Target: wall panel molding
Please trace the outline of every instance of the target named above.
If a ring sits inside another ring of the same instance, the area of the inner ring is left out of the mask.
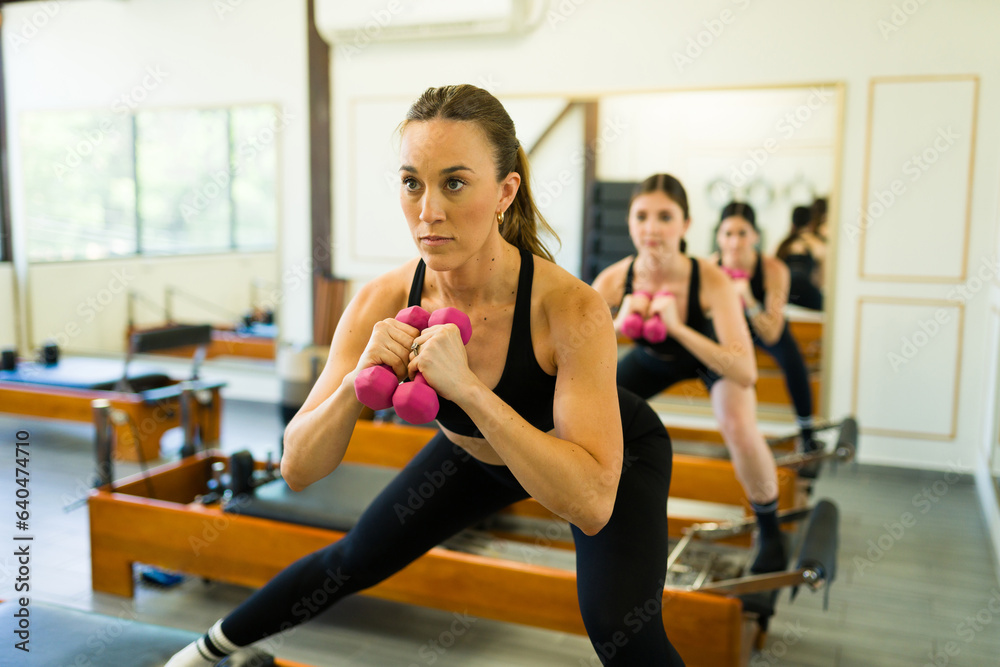
[[[940,76],[874,77],[869,82],[861,209],[857,214],[859,257],[858,271],[860,279],[910,283],[961,283],[967,276],[979,100],[979,77],[972,75],[944,75]]]

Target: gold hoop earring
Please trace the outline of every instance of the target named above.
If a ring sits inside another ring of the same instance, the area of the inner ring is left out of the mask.
[[[504,218],[504,212],[502,211],[497,213],[497,215],[498,227],[502,226]]]

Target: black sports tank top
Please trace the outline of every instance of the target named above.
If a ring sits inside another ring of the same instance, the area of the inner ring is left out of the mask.
[[[750,280],[751,292],[757,302],[763,305],[765,302],[764,275],[761,255],[757,252],[757,258],[754,273]]]
[[[793,277],[803,276],[810,279],[816,267],[816,260],[808,249],[806,253],[790,254],[784,257],[783,261],[786,263]]]
[[[533,257],[530,252],[520,249],[521,260],[511,334],[507,355],[501,377],[493,391],[502,400],[509,405],[523,418],[541,431],[548,432],[554,428],[553,408],[556,377],[545,373],[538,363],[532,346],[530,321],[533,274]],[[472,437],[483,437],[471,419],[453,402],[439,397],[440,406],[437,420],[444,428],[461,435]],[[422,259],[416,268],[408,300],[408,306],[420,305],[426,267]]]
[[[691,269],[687,299],[687,313],[684,321],[691,328],[715,340],[714,328],[711,322],[705,315],[700,303],[700,271],[698,262],[694,257],[690,257]],[[651,343],[643,339],[635,342],[661,358],[667,360],[676,358],[680,355],[692,356],[689,351],[672,337],[668,335],[667,339],[659,343]],[[623,296],[633,292],[634,257],[628,268]]]

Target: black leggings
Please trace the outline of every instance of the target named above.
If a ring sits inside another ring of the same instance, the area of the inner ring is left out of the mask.
[[[712,371],[703,363],[686,351],[676,354],[672,359],[666,359],[656,356],[640,345],[636,345],[619,359],[617,370],[617,384],[646,400],[683,380],[697,378],[701,379],[707,390],[711,393],[712,385],[722,377]]]
[[[819,311],[823,311],[823,294],[820,290],[813,282],[809,274],[803,274],[792,271],[791,275],[790,288],[788,300],[789,303],[805,308]]]
[[[235,645],[246,645],[311,619],[343,597],[375,585],[448,538],[505,507],[529,496],[506,467],[481,463],[438,433],[379,495],[344,538],[291,564],[223,620],[222,631]],[[577,583],[580,608],[590,638],[603,665],[684,665],[664,632],[661,609],[668,546],[666,506],[673,459],[669,436],[656,414],[637,396],[619,389],[625,446],[622,473],[612,518],[596,536],[587,536],[572,526],[577,556]]]
[[[787,321],[781,335],[775,343],[771,345],[764,344],[755,334],[754,339],[755,344],[769,354],[777,363],[783,372],[787,389],[792,400],[796,416],[803,420],[810,418],[813,412],[813,405],[812,394],[807,371],[798,346],[791,334]]]

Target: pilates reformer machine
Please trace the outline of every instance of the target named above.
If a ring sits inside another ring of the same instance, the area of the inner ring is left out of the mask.
[[[824,463],[836,464],[853,460],[856,453],[857,437],[853,438],[853,447],[847,448],[840,446],[840,439],[830,447],[825,445],[821,448],[806,452],[797,451],[798,434],[792,434],[765,438],[773,453],[777,466],[795,470],[802,480],[804,487],[810,487],[810,481],[818,476]],[[728,460],[729,454],[721,434],[715,430],[689,428],[667,425],[668,430],[671,435],[675,454],[686,454]],[[827,432],[858,428],[852,416],[836,421],[824,420],[814,425],[813,433],[818,435]]]
[[[222,382],[209,382],[199,378],[200,363],[210,339],[211,329],[208,325],[184,325],[161,330],[135,333],[130,337],[124,362],[105,358],[76,357],[62,358],[56,345],[46,345],[39,361],[17,360],[12,351],[4,351],[4,367],[0,371],[0,411],[21,415],[93,423],[93,400],[104,400],[115,412],[109,429],[113,437],[111,448],[116,458],[133,461],[151,461],[160,458],[160,439],[166,431],[180,426],[184,431],[184,452],[193,452],[196,440],[205,443],[217,442],[220,434]],[[156,366],[134,361],[134,355],[178,348],[194,351],[191,372],[188,378],[181,380],[173,378]]]
[[[359,421],[343,464],[332,474],[299,493],[291,492],[269,464],[254,461],[246,451],[228,457],[205,451],[111,485],[109,480],[89,496],[93,590],[125,596],[134,595],[134,564],[142,563],[208,579],[253,587],[261,586],[289,563],[340,538],[394,474],[434,433],[430,429]],[[754,523],[741,511],[728,520],[670,516],[670,532],[674,542],[663,591],[664,621],[672,640],[689,665],[744,665],[763,637],[778,589],[792,585],[822,590],[836,576],[837,512],[832,502],[820,501],[812,509],[795,506],[795,475],[782,468],[779,472],[779,507],[784,521],[799,554],[792,569],[772,575],[742,576],[751,557],[747,546]],[[492,520],[456,536],[364,594],[380,598],[578,634],[586,634],[578,608],[574,554],[568,526],[531,498],[511,506]],[[728,462],[676,456],[670,499],[714,500],[739,506],[744,495]],[[858,432],[853,420],[844,421],[836,448],[852,451]],[[218,498],[210,488],[224,469],[231,482]]]
[[[277,330],[272,309],[255,305],[244,314],[237,314],[202,297],[173,286],[166,286],[164,294],[164,301],[162,306],[135,290],[129,292],[127,306],[128,335],[138,332],[149,332],[172,328],[178,324],[174,314],[174,303],[178,298],[195,305],[199,309],[224,318],[230,325],[213,325],[210,342],[205,351],[205,357],[232,356],[266,360],[275,360]],[[153,327],[138,327],[136,313],[138,303],[156,312],[162,312],[164,324]],[[258,304],[261,300],[258,293],[265,284],[255,279],[251,284],[251,304]],[[172,350],[162,352],[178,357],[188,354],[187,350]]]

